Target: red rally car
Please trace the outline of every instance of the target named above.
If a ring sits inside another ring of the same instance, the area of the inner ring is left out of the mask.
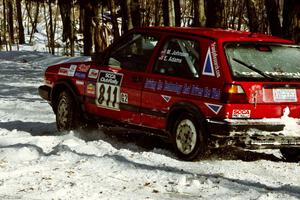
[[[98,123],[110,121],[143,128],[169,137],[179,158],[189,160],[202,157],[210,146],[236,145],[246,148],[279,148],[286,159],[294,160],[300,157],[300,47],[290,41],[279,38],[254,33],[201,28],[148,27],[131,30],[113,44],[102,53],[94,57],[93,61],[89,62],[66,63],[48,67],[45,73],[45,85],[39,87],[39,94],[50,103],[56,115],[57,129],[61,131],[76,129],[90,119],[97,119]]]

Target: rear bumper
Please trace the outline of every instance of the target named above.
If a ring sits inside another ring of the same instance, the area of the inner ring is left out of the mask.
[[[294,123],[291,127],[287,126],[281,119],[251,119],[244,120],[240,119],[212,120],[208,120],[208,129],[211,135],[212,143],[216,146],[239,146],[245,148],[254,149],[269,148],[267,149],[290,148],[295,147],[300,148],[300,120],[291,118]]]
[[[49,102],[51,101],[50,95],[51,93],[51,87],[44,85],[42,87],[41,85],[38,89],[39,94],[41,97]]]

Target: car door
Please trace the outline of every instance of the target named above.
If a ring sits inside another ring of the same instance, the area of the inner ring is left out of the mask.
[[[193,96],[189,95],[192,89],[197,87],[196,83],[200,76],[199,66],[200,64],[200,43],[198,38],[191,37],[187,38],[172,36],[165,39],[159,49],[152,67],[152,73],[146,78],[142,94],[142,107],[144,112],[141,123],[145,126],[148,126],[162,129],[165,128],[167,115],[170,109],[176,102],[193,101]]]
[[[146,74],[146,70],[149,60],[158,41],[158,37],[155,37],[148,34],[140,33],[132,33],[121,39],[121,40],[112,47],[105,57],[105,68],[100,68],[96,89],[95,104],[89,110],[101,116],[128,122],[134,124],[139,124],[141,117],[140,111],[141,101],[141,91],[143,87]]]

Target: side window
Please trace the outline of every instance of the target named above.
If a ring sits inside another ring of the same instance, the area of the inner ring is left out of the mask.
[[[154,68],[154,72],[156,73],[185,78],[199,78],[199,70],[200,48],[198,41],[175,38],[172,38],[166,42],[161,50],[160,49],[160,54],[157,60]]]
[[[158,38],[151,36],[139,34],[133,34],[123,40],[115,49],[113,49],[109,57],[108,61],[108,65],[111,66],[129,70],[136,71],[145,71],[147,65],[152,54],[154,48],[158,42]]]

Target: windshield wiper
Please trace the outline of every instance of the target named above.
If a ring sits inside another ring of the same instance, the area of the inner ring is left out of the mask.
[[[238,59],[234,58],[231,59],[238,63],[259,74],[264,77],[269,79],[278,80],[276,77],[271,76],[260,70],[255,67],[255,65],[251,65],[247,64],[244,62]]]

